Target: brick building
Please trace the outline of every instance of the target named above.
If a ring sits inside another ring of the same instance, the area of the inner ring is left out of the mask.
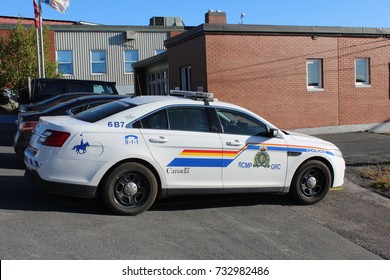
[[[169,39],[165,43],[168,53],[154,61],[140,62],[135,65],[146,84],[140,86],[143,92],[153,93],[147,85],[151,82],[148,75],[150,69],[156,68],[161,63],[169,65],[169,89],[200,90],[212,92],[221,100],[238,104],[252,110],[278,126],[286,129],[347,126],[351,132],[359,125],[367,129],[390,121],[390,29],[325,27],[277,26],[226,24],[226,13],[209,11],[205,16],[205,23]]]

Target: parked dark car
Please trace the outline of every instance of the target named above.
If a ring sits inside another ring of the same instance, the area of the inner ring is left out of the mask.
[[[48,99],[33,103],[20,105],[19,108],[19,112],[23,112],[40,111],[40,112],[45,110],[60,103],[62,103],[68,100],[73,99],[79,97],[93,95],[97,95],[97,93],[89,92],[79,92],[77,93],[67,93],[54,96]]]
[[[119,94],[115,86],[117,84],[114,82],[101,81],[87,80],[65,79],[39,78],[31,80],[29,89],[25,89],[21,91],[20,96],[20,104],[32,103],[41,101],[50,98],[55,95],[66,93],[81,92],[92,92],[100,94]]]
[[[89,95],[91,96],[78,97],[56,105],[45,110],[41,112],[33,112],[19,113],[18,118],[16,122],[17,126],[17,131],[14,140],[14,147],[15,153],[19,156],[23,157],[24,153],[24,150],[28,147],[33,130],[37,124],[41,116],[73,115],[91,108],[116,100],[128,97],[123,95]]]

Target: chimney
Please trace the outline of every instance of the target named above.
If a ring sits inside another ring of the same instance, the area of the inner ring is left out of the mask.
[[[213,11],[214,10],[209,10],[205,15],[205,23],[208,24],[227,24],[226,15],[226,13],[219,10]]]

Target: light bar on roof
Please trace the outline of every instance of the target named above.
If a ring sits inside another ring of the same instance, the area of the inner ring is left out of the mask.
[[[174,90],[170,90],[170,95],[173,96],[179,96],[188,98],[199,99],[208,99],[212,100],[214,96],[213,93],[203,92],[192,91]]]

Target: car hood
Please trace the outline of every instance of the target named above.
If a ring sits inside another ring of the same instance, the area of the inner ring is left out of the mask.
[[[338,149],[337,146],[330,142],[321,139],[317,137],[304,134],[298,133],[291,131],[284,131],[285,138],[288,144],[293,145],[300,145],[317,147],[327,149]]]

